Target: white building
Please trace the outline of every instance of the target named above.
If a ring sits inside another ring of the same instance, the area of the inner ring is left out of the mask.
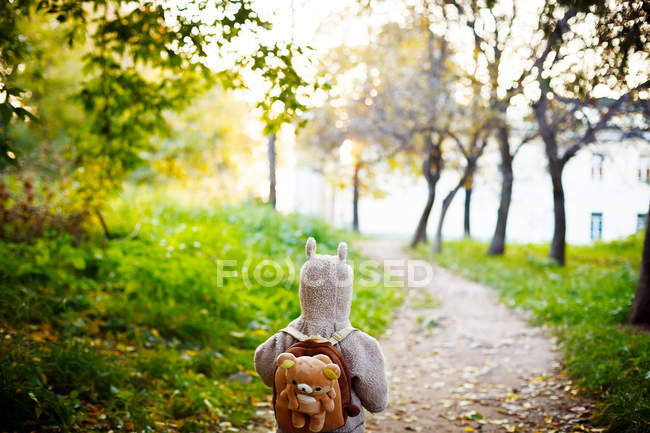
[[[577,154],[565,167],[563,178],[567,220],[567,242],[574,244],[585,244],[597,239],[610,240],[624,237],[637,231],[644,223],[650,197],[650,148],[642,145],[616,143],[590,146]],[[510,242],[543,242],[551,240],[553,229],[553,213],[552,190],[542,143],[536,142],[523,147],[515,159],[513,194],[508,223],[507,238]],[[360,202],[360,228],[363,233],[384,236],[410,237],[414,230],[425,202],[427,192],[424,180],[388,173],[380,178],[387,198],[375,199],[362,196]],[[279,182],[279,204],[281,209],[317,215],[341,227],[351,227],[352,194],[350,189],[336,191],[314,170],[304,167],[298,167],[281,172]],[[475,180],[471,209],[471,229],[473,238],[489,240],[493,234],[500,192],[499,157],[495,149],[485,155]],[[464,191],[459,190],[445,220],[443,237],[447,239],[461,238],[463,234]],[[458,174],[450,171],[444,173],[437,186],[436,201],[429,223],[429,234],[435,230],[443,198],[458,178]]]

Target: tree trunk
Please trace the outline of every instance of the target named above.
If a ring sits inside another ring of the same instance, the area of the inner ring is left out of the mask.
[[[275,210],[276,206],[276,148],[275,150],[276,135],[275,133],[268,135],[268,149],[269,171],[269,203]]]
[[[426,241],[427,235],[427,226],[430,215],[435,199],[436,186],[439,179],[442,165],[442,156],[440,150],[440,143],[434,145],[431,141],[430,137],[427,137],[429,151],[427,157],[423,163],[422,168],[424,177],[427,182],[428,192],[427,200],[410,245],[413,249],[421,242]]]
[[[557,160],[554,161],[550,160],[549,167],[553,188],[554,218],[554,232],[549,253],[549,257],[553,259],[560,265],[564,266],[565,262],[566,237],[566,227],[565,200],[562,182],[562,174],[564,166]]]
[[[428,184],[428,195],[423,212],[420,218],[414,235],[410,245],[413,249],[421,242],[425,242],[427,237],[426,233],[427,229],[428,221],[435,199],[435,185]]]
[[[445,217],[453,199],[460,188],[466,185],[471,185],[472,179],[477,166],[477,162],[486,146],[486,142],[484,142],[477,154],[475,156],[468,158],[467,163],[462,176],[457,185],[447,195],[443,201],[440,215],[434,239],[433,248],[434,253],[440,253],[442,250],[442,230]]]
[[[630,323],[650,327],[650,238],[649,234],[650,228],[650,208],[646,217],[646,227],[640,271],[635,296],[629,318]]]
[[[465,191],[464,216],[464,237],[471,237],[470,222],[471,197],[472,193],[472,187],[471,183],[467,183],[464,187]]]
[[[538,125],[538,129],[544,143],[548,166],[549,173],[551,177],[553,190],[554,216],[554,231],[548,256],[564,267],[565,262],[566,232],[565,200],[562,182],[562,173],[566,161],[560,158],[557,142],[557,127],[549,123],[547,112],[549,101],[544,91],[543,91],[539,101],[532,105]]]
[[[461,181],[456,187],[449,192],[443,201],[440,215],[435,235],[433,247],[434,253],[440,253],[442,250],[442,230],[445,217],[448,210],[452,202],[455,195],[462,185]]]
[[[354,232],[359,233],[359,217],[358,213],[359,191],[360,186],[359,181],[359,173],[361,166],[361,164],[357,162],[354,167],[353,182],[353,217],[352,228]]]
[[[501,158],[501,164],[500,169],[502,178],[501,183],[500,203],[498,210],[497,221],[494,234],[488,251],[488,255],[503,255],[505,250],[505,242],[507,223],[512,194],[513,180],[513,169],[512,167],[513,157],[510,152],[509,134],[509,130],[506,125],[499,127],[498,134]]]
[[[442,207],[433,245],[433,249],[434,253],[440,253],[442,249],[442,230],[445,216],[454,197],[460,188],[469,186],[470,191],[479,158],[483,153],[488,143],[488,135],[483,136],[482,143],[477,148],[477,143],[481,136],[481,130],[474,132],[469,151],[464,151],[466,161],[466,165],[462,175],[457,185],[447,195],[443,201]],[[466,215],[468,218],[469,214],[467,211]],[[469,206],[468,201],[465,206]],[[467,196],[471,197],[471,193]]]

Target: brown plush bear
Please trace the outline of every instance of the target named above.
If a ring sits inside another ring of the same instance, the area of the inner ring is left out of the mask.
[[[306,416],[309,416],[309,431],[318,432],[323,429],[326,413],[334,411],[338,385],[337,380],[341,374],[339,366],[333,363],[327,355],[321,354],[313,356],[304,356],[296,357],[290,353],[283,353],[278,356],[277,363],[279,369],[284,369],[286,376],[286,387],[280,392],[279,397],[288,400],[288,408],[291,412],[291,420],[294,427],[301,428],[306,425]]]

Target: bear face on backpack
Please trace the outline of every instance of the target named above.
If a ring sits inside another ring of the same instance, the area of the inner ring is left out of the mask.
[[[334,407],[334,400],[339,394],[336,389],[340,375],[340,369],[328,356],[321,354],[313,356],[303,356],[296,358],[292,353],[283,353],[278,357],[277,364],[281,369],[279,375],[276,371],[276,376],[284,377],[284,382],[282,386],[276,386],[276,389],[281,390],[280,397],[287,400],[289,409],[309,414],[322,411],[332,412]]]
[[[287,433],[302,432],[315,432],[358,433],[364,431],[364,416],[360,409],[361,405],[373,413],[385,409],[388,401],[388,387],[384,370],[384,361],[379,345],[375,339],[351,326],[349,319],[351,305],[353,276],[352,269],[346,262],[347,246],[341,242],[336,256],[316,254],[316,243],[311,237],[306,244],[307,260],[301,270],[299,294],[302,312],[300,316],[257,348],[255,355],[255,368],[265,384],[274,388],[274,409],[279,432]],[[329,391],[322,392],[329,386]]]
[[[341,402],[338,381],[340,374],[340,368],[327,355],[321,354],[296,357],[291,353],[285,352],[278,357],[277,364],[275,388],[276,398],[274,406],[277,412],[281,410],[289,412],[291,420],[285,415],[287,421],[278,419],[278,423],[286,423],[285,428],[301,429],[309,422],[308,428],[312,432],[319,432],[324,428],[326,413],[332,413],[336,409],[341,409]],[[344,424],[342,417],[338,427]]]

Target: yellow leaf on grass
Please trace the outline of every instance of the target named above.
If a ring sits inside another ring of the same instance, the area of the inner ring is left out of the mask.
[[[38,333],[36,332],[32,334],[31,333],[31,338],[33,341],[40,342],[45,342],[46,340],[46,335],[42,333]]]

